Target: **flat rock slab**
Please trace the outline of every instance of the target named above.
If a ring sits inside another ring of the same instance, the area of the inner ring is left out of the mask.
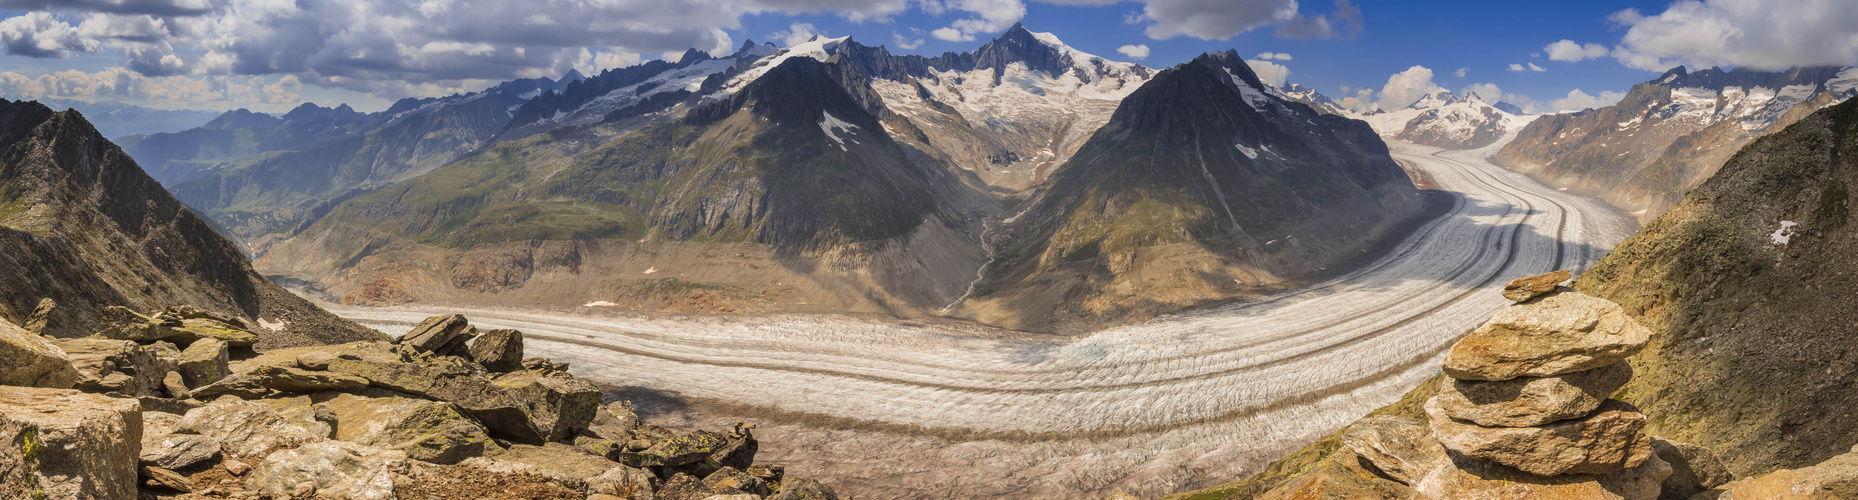
[[[80,376],[65,352],[37,334],[18,327],[4,320],[0,320],[0,385],[58,388],[71,388],[78,380]]]
[[[0,498],[135,498],[143,423],[139,404],[135,399],[115,398],[65,389],[0,386],[0,441],[7,444],[0,447]]]
[[[1488,460],[1533,474],[1544,476],[1568,474],[1606,474],[1637,466],[1652,456],[1649,436],[1643,432],[1647,417],[1626,403],[1608,400],[1586,418],[1558,422],[1536,427],[1485,427],[1453,419],[1439,404],[1436,396],[1425,404],[1433,434],[1447,450],[1469,457]]]
[[[1522,377],[1500,381],[1489,381],[1444,379],[1439,396],[1440,406],[1452,417],[1491,427],[1529,427],[1586,416],[1629,380],[1633,373],[1629,363],[1621,362],[1599,368],[1550,377]]]
[[[1355,454],[1368,461],[1395,480],[1408,484],[1414,483],[1449,460],[1445,449],[1431,435],[1430,429],[1421,423],[1407,418],[1394,416],[1375,416],[1358,420],[1345,430],[1342,437],[1343,445]]]
[[[1858,498],[1858,446],[1854,452],[1835,456],[1819,464],[1798,469],[1785,469],[1761,476],[1734,481],[1711,490],[1698,496],[1720,500],[1846,500]],[[1718,496],[1710,497],[1711,492]]]
[[[1635,467],[1607,474],[1580,474],[1546,477],[1527,473],[1491,462],[1465,457],[1455,457],[1447,466],[1438,468],[1417,483],[1414,489],[1427,498],[1461,500],[1657,500],[1660,495],[1662,482],[1671,475],[1671,467],[1654,456]]]
[[[1651,331],[1630,318],[1619,305],[1607,300],[1573,292],[1552,294],[1535,301],[1510,306],[1452,346],[1443,364],[1444,372],[1456,379],[1498,381],[1521,377],[1546,377],[1594,369],[1620,362],[1643,349],[1650,339]]]
[[[1560,283],[1571,279],[1571,272],[1567,270],[1561,270],[1529,277],[1515,279],[1505,286],[1502,292],[1504,297],[1518,303],[1526,302],[1536,297],[1555,291]]]

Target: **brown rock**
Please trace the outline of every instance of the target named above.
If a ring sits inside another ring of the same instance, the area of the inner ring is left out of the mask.
[[[805,477],[794,477],[784,482],[779,492],[767,498],[771,500],[839,500],[831,488],[813,479]]]
[[[1651,456],[1650,439],[1643,431],[1646,417],[1630,405],[1609,399],[1587,417],[1534,427],[1485,427],[1452,419],[1439,405],[1436,396],[1425,404],[1434,436],[1447,450],[1470,457],[1489,460],[1534,474],[1545,476],[1568,474],[1605,474],[1637,466]]]
[[[1256,497],[1259,500],[1416,500],[1420,498],[1413,489],[1401,483],[1384,479],[1360,467],[1360,458],[1346,448],[1329,455],[1309,469],[1286,482]]]
[[[623,443],[630,439],[632,432],[639,426],[639,420],[630,402],[621,400],[602,406],[595,414],[594,420],[590,423],[587,429],[587,434],[604,439]]]
[[[327,391],[347,391],[367,387],[370,383],[369,379],[349,374],[306,370],[292,366],[260,365],[252,368],[241,376],[263,387],[281,392],[297,394],[306,394]]]
[[[157,395],[162,388],[165,375],[175,367],[154,351],[132,341],[87,338],[83,339],[55,339],[50,342],[64,351],[80,376],[75,388],[88,392],[109,393],[132,397]]]
[[[229,343],[216,339],[202,339],[191,344],[181,352],[175,369],[182,375],[187,386],[191,388],[199,388],[215,383],[229,375]]]
[[[298,425],[289,421],[267,404],[239,400],[235,398],[221,398],[210,405],[188,412],[177,428],[177,432],[189,433],[210,436],[220,441],[222,453],[237,458],[264,457],[274,450],[299,446],[325,439]]]
[[[1819,464],[1798,469],[1783,469],[1765,475],[1733,481],[1700,494],[1695,498],[1712,498],[1716,500],[1846,500],[1858,498],[1858,450],[1851,453],[1835,456]]]
[[[220,454],[220,443],[211,437],[193,434],[166,434],[146,437],[142,440],[139,460],[141,464],[168,469],[180,469],[209,460]],[[149,432],[154,429],[144,429]]]
[[[1720,461],[1714,452],[1701,446],[1688,443],[1674,442],[1653,438],[1652,450],[1658,457],[1672,466],[1673,474],[1663,481],[1660,500],[1686,500],[1694,495],[1734,480],[1733,476]]]
[[[1427,498],[1459,500],[1656,500],[1659,496],[1661,482],[1672,473],[1670,466],[1653,456],[1636,467],[1602,475],[1578,474],[1545,477],[1528,473],[1487,461],[1459,456],[1421,479],[1413,488]]]
[[[1619,362],[1641,350],[1648,343],[1651,332],[1631,318],[1616,304],[1606,300],[1574,292],[1551,295],[1531,302],[1509,306],[1470,334],[1453,345],[1443,364],[1445,373],[1456,379],[1498,381],[1521,377],[1546,377],[1593,369]]]
[[[1406,484],[1412,484],[1449,460],[1445,450],[1431,435],[1430,429],[1416,421],[1407,418],[1394,416],[1375,416],[1359,420],[1345,429],[1342,438],[1344,446],[1354,454],[1368,461],[1394,480]]]
[[[189,397],[190,391],[184,382],[184,377],[178,372],[169,372],[163,380],[163,386],[168,395],[175,399],[185,399]]]
[[[572,438],[590,425],[601,405],[603,394],[598,388],[585,381],[568,376],[550,375],[528,371],[499,374],[493,383],[524,403],[533,420],[535,428],[548,441],[562,441]]]
[[[307,498],[313,494],[317,498],[366,499],[384,499],[395,498],[393,490],[395,476],[407,473],[410,467],[404,452],[376,449],[338,441],[321,441],[270,454],[256,466],[247,482],[247,487],[271,498]]]
[[[70,388],[80,380],[80,375],[65,352],[37,334],[20,328],[0,318],[0,385],[57,388]]]
[[[366,394],[340,394],[324,403],[340,423],[337,427],[336,439],[375,447],[405,451],[410,458],[434,463],[454,464],[472,457],[481,456],[495,447],[484,428],[464,415],[454,406],[448,403],[421,399],[377,389]]]
[[[1621,362],[1599,368],[1549,377],[1522,377],[1500,381],[1486,381],[1445,379],[1439,395],[1440,406],[1452,417],[1491,427],[1528,427],[1585,416],[1631,379],[1632,369],[1628,363]]]
[[[397,340],[397,344],[411,349],[417,352],[437,352],[442,354],[454,350],[454,344],[461,346],[477,334],[463,315],[453,314],[428,318]]]
[[[750,475],[764,480],[770,482],[780,481],[784,474],[784,467],[780,465],[770,464],[755,464],[744,470]]]
[[[46,335],[49,330],[50,319],[57,306],[56,300],[44,296],[35,308],[34,312],[28,317],[22,326],[26,330],[36,335]]]
[[[642,469],[620,466],[615,466],[605,472],[586,480],[588,495],[608,495],[627,500],[653,500],[653,494],[656,489],[657,478],[650,472]]]
[[[665,480],[663,485],[657,493],[658,500],[705,500],[713,493],[703,484],[701,480],[691,475],[678,473]]]
[[[1529,277],[1515,279],[1505,286],[1502,293],[1504,297],[1518,303],[1526,302],[1536,297],[1556,290],[1559,284],[1571,279],[1571,272],[1567,270],[1561,270]]]
[[[4,498],[135,498],[138,479],[137,465],[143,425],[139,405],[135,399],[115,398],[63,389],[0,386],[0,495]]]
[[[485,332],[470,345],[469,352],[472,359],[491,372],[508,372],[522,369],[523,350],[523,337],[521,332],[516,330],[499,329]]]
[[[165,468],[153,466],[145,466],[140,469],[140,476],[144,479],[146,484],[152,487],[160,487],[183,492],[193,492],[193,486],[191,482],[186,476]]]
[[[596,477],[619,465],[607,459],[590,454],[569,445],[558,443],[548,443],[542,446],[513,445],[507,450],[493,456],[472,458],[462,461],[460,465],[501,473],[532,473],[560,480],[580,487],[587,479]]]
[[[731,467],[723,467],[703,478],[703,483],[709,489],[711,493],[719,495],[750,494],[760,497],[772,494],[767,484],[762,480]]]
[[[334,355],[327,351],[310,351],[298,355],[295,360],[298,368],[313,371],[319,371],[326,370]]]

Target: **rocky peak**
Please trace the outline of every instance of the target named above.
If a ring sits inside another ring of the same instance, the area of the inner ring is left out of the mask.
[[[1008,65],[1015,62],[1023,63],[1031,70],[1044,72],[1057,78],[1068,72],[1074,62],[1064,50],[1069,48],[1061,44],[1056,46],[1048,43],[1022,25],[1017,23],[1013,27],[998,37],[984,45],[974,53],[977,69],[991,69],[1002,70]],[[1051,37],[1050,41],[1056,41],[1056,37]]]
[[[199,128],[213,130],[230,130],[244,128],[265,128],[277,126],[284,121],[268,114],[252,112],[244,107],[226,112],[203,125]]]
[[[1230,75],[1259,92],[1264,92],[1267,87],[1237,52],[1235,48],[1220,52],[1204,53],[1194,59],[1192,63],[1199,64]],[[1232,84],[1237,85],[1237,81]]]

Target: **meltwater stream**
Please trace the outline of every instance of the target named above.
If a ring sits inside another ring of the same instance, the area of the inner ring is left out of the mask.
[[[725,428],[739,420],[758,422],[762,459],[787,465],[791,473],[817,476],[856,498],[1099,498],[1118,489],[1146,497],[1242,478],[1270,460],[1389,402],[1434,373],[1444,348],[1507,303],[1495,290],[1510,279],[1565,268],[1584,269],[1637,228],[1629,217],[1595,199],[1569,195],[1483,161],[1484,152],[1448,152],[1395,142],[1395,157],[1422,171],[1457,200],[1449,213],[1423,226],[1379,260],[1344,276],[1270,299],[1209,309],[1073,337],[1040,336],[957,324],[826,315],[735,317],[636,316],[589,309],[549,311],[433,306],[378,308],[330,307],[336,313],[395,334],[429,315],[461,312],[482,328],[516,328],[526,333],[529,354],[572,363],[575,374],[647,397],[646,420],[662,425]]]

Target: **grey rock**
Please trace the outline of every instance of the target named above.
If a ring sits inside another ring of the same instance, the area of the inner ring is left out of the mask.
[[[1605,474],[1635,467],[1651,456],[1650,439],[1643,431],[1647,418],[1627,403],[1609,400],[1587,417],[1534,427],[1485,427],[1452,419],[1439,405],[1436,396],[1425,404],[1433,434],[1447,450],[1469,457],[1488,460],[1533,474],[1544,476],[1568,474]]]
[[[1345,429],[1342,438],[1344,446],[1357,455],[1368,461],[1394,480],[1409,485],[1413,484],[1450,460],[1445,450],[1436,439],[1432,438],[1430,429],[1418,422],[1407,418],[1394,416],[1375,416],[1358,420]]]
[[[1629,363],[1620,362],[1598,368],[1549,377],[1521,377],[1502,381],[1450,380],[1444,383],[1439,394],[1440,406],[1452,417],[1490,427],[1529,427],[1586,416],[1629,380],[1633,373]]]
[[[38,334],[20,328],[0,318],[0,385],[57,388],[71,388],[79,381],[80,374],[64,351]]]
[[[464,316],[456,314],[428,318],[400,338],[396,343],[417,352],[437,352],[454,350],[453,344],[462,344],[475,336],[475,328],[471,327]]]
[[[571,439],[591,424],[600,408],[603,394],[598,388],[585,381],[568,376],[544,374],[530,371],[521,371],[497,375],[494,384],[525,404],[537,431],[548,441],[560,441]]]
[[[142,441],[142,447],[139,458],[141,464],[169,469],[180,469],[212,459],[220,454],[220,443],[212,437],[194,434],[166,434],[152,437],[145,437]]]
[[[162,388],[166,374],[174,368],[172,364],[160,358],[158,353],[132,341],[103,339],[55,339],[50,342],[64,351],[80,376],[75,388],[88,392],[109,393],[130,397],[158,395]]]
[[[242,401],[235,398],[222,398],[207,406],[188,412],[177,428],[177,432],[211,436],[220,441],[222,453],[235,458],[251,458],[268,456],[275,449],[296,447],[326,439],[290,421],[266,403]]]
[[[135,399],[115,398],[65,389],[0,386],[0,443],[7,444],[0,447],[0,498],[135,498],[138,479],[137,461],[140,451],[143,426],[139,405]]]
[[[256,466],[247,483],[247,488],[275,498],[302,497],[306,490],[321,498],[339,498],[355,500],[394,500],[393,483],[395,474],[404,474],[411,468],[403,452],[370,448],[338,441],[321,441],[270,454]]]
[[[472,343],[469,349],[470,357],[490,372],[508,372],[522,369],[523,351],[523,336],[520,331],[503,329],[486,331]]]
[[[628,500],[653,500],[658,480],[652,473],[643,469],[621,466],[616,466],[600,474],[587,479],[587,494],[592,495],[609,495]]]

